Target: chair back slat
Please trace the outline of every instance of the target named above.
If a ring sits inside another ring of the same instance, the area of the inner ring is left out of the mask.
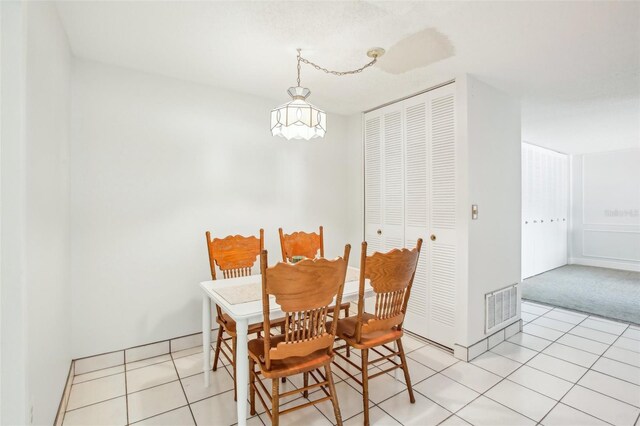
[[[292,262],[294,256],[303,256],[310,259],[313,259],[317,257],[324,257],[323,227],[320,225],[318,233],[295,232],[291,234],[285,234],[282,228],[279,228],[280,241],[282,254],[282,258],[283,262]]]
[[[358,341],[363,333],[394,328],[401,329],[403,323],[421,248],[423,240],[419,239],[414,249],[394,249],[386,253],[375,252],[370,256],[366,255],[367,243],[363,242],[362,247],[360,288],[357,323],[356,328],[356,337]],[[362,319],[364,311],[364,287],[366,278],[369,280],[375,294],[375,305],[373,314],[374,318],[370,318],[365,324]]]
[[[337,317],[342,296],[347,268],[350,246],[346,245],[343,257],[332,260],[322,258],[304,260],[295,264],[279,263],[272,267],[267,267],[267,251],[262,252],[261,260],[265,345],[265,364],[268,369],[271,361],[296,356],[305,356],[323,349],[331,352],[336,332],[336,323],[334,322],[330,330],[326,327],[330,313]],[[271,347],[270,324],[270,296],[272,296],[285,314],[284,337],[275,347]],[[336,302],[332,312],[328,311],[335,298]]]

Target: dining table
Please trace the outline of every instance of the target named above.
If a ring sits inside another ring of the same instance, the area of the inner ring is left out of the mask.
[[[211,356],[212,307],[217,305],[236,322],[237,343],[236,354],[237,363],[236,367],[237,399],[236,404],[238,426],[246,425],[247,416],[249,368],[248,355],[248,324],[263,322],[262,284],[262,278],[260,274],[246,276],[204,281],[199,284],[202,290],[202,330],[204,387],[210,386]],[[350,302],[357,301],[359,296],[359,283],[360,269],[353,267],[347,268],[342,298],[342,302]],[[284,313],[274,299],[270,303],[270,314],[272,318],[284,317]],[[365,298],[374,295],[373,290],[368,280],[365,280]]]

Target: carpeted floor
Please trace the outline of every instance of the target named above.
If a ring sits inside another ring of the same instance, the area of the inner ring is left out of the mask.
[[[634,272],[578,265],[567,265],[524,280],[522,284],[522,298],[529,300],[580,311],[614,319],[640,324],[640,272]]]

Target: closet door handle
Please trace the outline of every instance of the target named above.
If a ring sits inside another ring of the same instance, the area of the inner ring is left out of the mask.
[[[377,230],[377,235],[382,235],[382,230],[380,229]]]
[[[433,233],[430,237],[431,242],[432,241],[436,241],[437,238],[436,237]]]

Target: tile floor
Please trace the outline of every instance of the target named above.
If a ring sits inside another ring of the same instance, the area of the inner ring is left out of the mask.
[[[404,338],[416,399],[416,404],[410,404],[404,384],[388,373],[370,382],[370,416],[372,425],[537,425],[640,425],[640,327],[532,303],[524,302],[522,306],[523,330],[469,363],[459,361],[448,353],[409,336]],[[75,376],[64,421],[64,425],[231,425],[236,422],[231,375],[227,366],[211,373],[211,388],[204,389],[201,368],[201,349],[196,347],[173,353]],[[362,424],[362,403],[360,389],[338,369],[334,369],[344,425]],[[283,425],[329,425],[335,422],[330,404],[326,402],[320,405],[293,412],[280,418]],[[250,425],[269,425],[269,420],[260,409],[259,414],[248,421]],[[285,384],[286,390],[301,387],[300,378],[294,377]],[[284,401],[284,406],[293,402],[294,397]]]

